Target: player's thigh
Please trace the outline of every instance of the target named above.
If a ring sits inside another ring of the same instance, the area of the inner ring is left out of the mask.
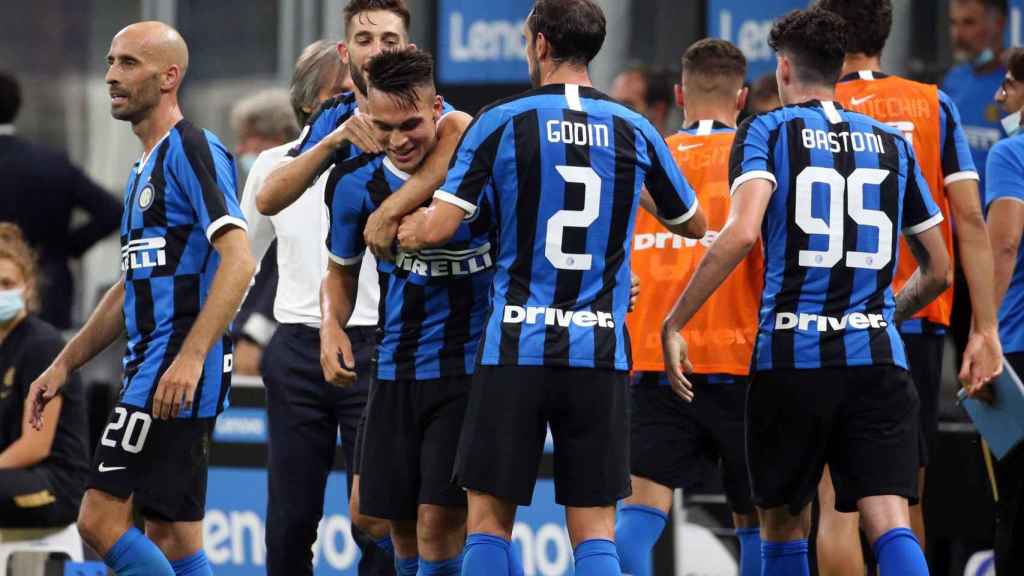
[[[697,385],[694,403],[702,434],[713,446],[714,457],[719,461],[723,483],[729,505],[734,514],[746,517],[755,513],[745,452],[745,430],[744,415],[749,379],[745,377],[714,376],[706,378]]]
[[[629,409],[627,400],[628,374],[623,371],[581,368],[549,368],[548,380],[550,403],[548,407],[549,420],[554,443],[554,472],[556,501],[564,506],[581,507],[601,507],[611,505],[630,494]]]
[[[836,509],[842,512],[857,511],[857,502],[866,497],[891,495],[905,498],[915,504],[918,496],[917,488],[919,445],[918,408],[917,392],[907,371],[892,365],[847,368],[846,389],[841,420],[837,421],[832,439],[836,448],[830,457],[829,462],[836,493]]]
[[[416,399],[418,382],[410,380],[382,380],[374,379],[367,409],[366,423],[362,440],[362,453],[360,469],[360,511],[366,515],[393,520],[414,520],[416,516],[420,479],[420,453],[422,437],[417,419]]]
[[[420,473],[419,502],[422,515],[425,503],[441,507],[465,509],[466,503],[465,492],[452,481],[456,453],[465,415],[472,375],[445,377],[429,383],[421,390],[420,418],[423,425],[420,459]],[[436,516],[445,516],[440,511]],[[464,520],[464,509],[461,513]]]
[[[678,397],[667,384],[662,373],[642,373],[634,376],[628,390],[629,396],[630,444],[630,469],[632,476],[642,478],[668,489],[681,488],[694,481],[694,474],[709,456],[710,444],[701,436],[694,403],[687,402]],[[634,485],[630,502],[637,496],[638,487]],[[701,380],[701,376],[695,376],[695,380]]]
[[[760,509],[784,508],[792,516],[798,516],[814,496],[830,448],[828,438],[835,412],[841,398],[841,389],[835,383],[841,372],[833,369],[807,370],[786,369],[755,372],[748,389],[745,413],[746,459],[750,477],[753,503]]]
[[[475,491],[515,505],[530,505],[546,435],[547,368],[528,366],[496,366],[478,365],[473,377],[457,451],[454,474],[457,485],[468,490]]]
[[[920,451],[919,460],[922,467],[927,466],[931,449],[934,447],[938,422],[938,412],[944,351],[944,336],[933,334],[900,334],[905,345],[911,378],[916,388],[919,401]]]

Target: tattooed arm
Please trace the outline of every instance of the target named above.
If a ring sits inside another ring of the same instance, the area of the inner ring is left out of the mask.
[[[895,322],[899,323],[908,319],[948,288],[951,283],[952,270],[949,257],[939,227],[932,227],[919,234],[906,236],[907,242],[919,266],[911,278],[896,296]]]

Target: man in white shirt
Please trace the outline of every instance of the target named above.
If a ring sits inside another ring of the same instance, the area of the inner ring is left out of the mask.
[[[347,329],[352,341],[359,381],[349,389],[332,386],[324,380],[320,362],[320,310],[318,295],[327,260],[326,244],[327,222],[323,199],[326,174],[293,204],[273,216],[261,215],[255,207],[256,196],[267,175],[281,162],[294,141],[262,152],[251,167],[241,204],[250,226],[253,255],[260,260],[276,237],[279,275],[273,313],[278,325],[264,352],[260,370],[266,387],[269,427],[268,458],[269,479],[266,536],[268,575],[312,574],[312,548],[323,511],[324,492],[328,474],[332,471],[339,432],[350,493],[357,462],[357,428],[366,403],[375,339],[379,290],[373,257],[365,259],[360,276],[356,308]],[[300,125],[305,123],[323,101],[344,91],[348,75],[333,42],[318,41],[305,49],[297,62],[290,89],[291,101]],[[353,534],[361,549],[360,574],[390,574],[393,569],[390,555],[353,525]],[[383,522],[377,536],[387,535],[387,525]]]

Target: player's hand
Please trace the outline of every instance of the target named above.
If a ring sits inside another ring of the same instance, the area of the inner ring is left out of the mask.
[[[159,419],[167,420],[176,418],[180,413],[182,409],[191,410],[193,405],[195,391],[202,373],[205,358],[179,354],[161,377],[154,395],[152,408],[153,416]]]
[[[993,328],[984,330],[972,330],[964,354],[959,379],[970,397],[978,396],[986,388],[988,383],[1003,371],[1003,355],[997,329]]]
[[[49,366],[41,375],[32,382],[27,398],[31,405],[30,423],[36,431],[42,430],[44,424],[43,419],[43,413],[46,406],[61,390],[68,380],[68,372],[61,364],[55,363]]]
[[[368,116],[364,114],[354,114],[334,130],[327,138],[334,149],[338,148],[346,142],[350,142],[364,152],[375,154],[383,151],[376,138],[376,132]]]
[[[416,211],[404,217],[399,227],[397,235],[400,247],[405,251],[414,251],[423,248],[424,244],[418,234],[420,228],[428,213],[429,208],[421,208]]]
[[[382,208],[377,208],[368,218],[364,231],[364,240],[366,245],[377,259],[381,261],[394,261],[394,254],[392,248],[398,233],[400,220],[393,217]]]
[[[662,344],[666,373],[674,393],[687,402],[692,402],[694,395],[693,385],[683,374],[693,372],[693,367],[688,358],[688,347],[686,341],[678,331],[662,331]]]
[[[630,296],[628,308],[628,312],[631,312],[635,310],[638,297],[641,289],[639,276],[631,272],[631,283]]]
[[[321,347],[320,360],[325,381],[333,385],[341,387],[348,387],[355,383],[357,375],[355,369],[355,362],[350,340],[341,328],[323,326],[321,330]]]

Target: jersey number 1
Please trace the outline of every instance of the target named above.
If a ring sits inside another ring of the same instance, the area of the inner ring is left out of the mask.
[[[836,169],[810,166],[804,169],[797,177],[795,195],[795,221],[802,231],[808,234],[828,236],[829,242],[826,250],[799,250],[799,265],[806,267],[832,268],[844,258],[844,197],[849,201],[846,209],[851,219],[859,225],[876,228],[878,232],[877,250],[873,252],[850,251],[845,253],[846,267],[879,270],[891,262],[893,246],[891,241],[893,228],[892,222],[886,212],[864,208],[864,185],[880,185],[889,175],[889,171],[870,168],[857,168],[845,179]],[[814,184],[823,184],[829,187],[829,199],[828,222],[812,214],[812,190]]]
[[[585,196],[583,210],[560,210],[548,219],[545,240],[545,255],[554,267],[558,269],[584,271],[592,268],[592,254],[568,254],[563,251],[564,228],[570,227],[587,228],[598,218],[600,205],[601,187],[601,179],[592,167],[572,166],[556,166],[557,171],[567,183],[583,184]]]

